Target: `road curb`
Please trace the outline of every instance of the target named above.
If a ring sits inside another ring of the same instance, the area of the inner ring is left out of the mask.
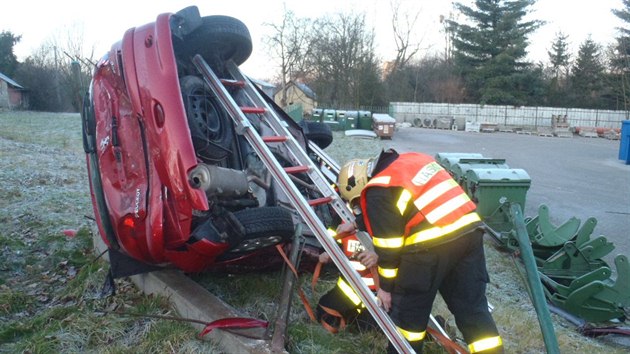
[[[204,288],[187,277],[179,270],[162,270],[143,274],[131,276],[131,281],[144,293],[148,295],[154,294],[168,298],[171,304],[182,318],[186,318],[203,321],[208,323],[220,319],[234,317],[245,317],[234,308],[209,292]],[[217,329],[206,335],[204,339],[217,344],[228,353],[250,353],[255,354],[274,353],[271,348],[271,340],[253,339]],[[107,248],[96,230],[93,234],[94,247],[97,254],[103,253]],[[264,336],[265,329],[248,329],[241,332],[249,336]],[[200,332],[205,325],[196,323],[189,323]]]

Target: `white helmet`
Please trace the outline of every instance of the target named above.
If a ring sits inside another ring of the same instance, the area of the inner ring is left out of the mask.
[[[337,186],[338,186],[341,197],[351,204],[355,199],[359,197],[363,189],[371,176],[376,158],[370,158],[368,159],[353,159],[346,163],[341,169],[338,178]]]

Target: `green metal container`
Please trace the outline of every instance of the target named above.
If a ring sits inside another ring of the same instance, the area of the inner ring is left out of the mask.
[[[338,121],[332,121],[324,120],[323,123],[328,126],[329,126],[332,131],[338,131],[343,130]]]
[[[324,109],[323,112],[322,120],[323,122],[332,121],[336,121],[336,111],[332,109]]]
[[[324,113],[323,109],[318,108],[314,108],[312,111],[312,120],[318,122],[322,122],[323,117],[323,113]]]
[[[357,128],[360,129],[368,130],[372,130],[372,113],[369,111],[358,111],[358,115],[359,115],[358,119]]]
[[[358,129],[359,111],[346,111],[345,118],[345,130]]]
[[[477,205],[477,212],[484,220],[488,225],[496,231],[508,231],[513,228],[505,209],[500,207],[506,203],[519,204],[522,210],[525,208],[526,195],[531,183],[531,178],[524,169],[493,168],[467,169],[465,178],[467,182],[468,188],[467,193]]]
[[[453,176],[453,177],[468,193],[468,183],[466,179],[467,175],[467,171],[474,169],[507,169],[510,167],[505,163],[506,159],[478,158],[460,158],[457,162],[453,164],[449,170]]]
[[[455,164],[459,162],[460,159],[469,158],[480,159],[484,158],[482,154],[478,153],[446,153],[442,152],[436,154],[435,157],[436,161],[446,169],[450,171]]]
[[[335,119],[338,123],[338,130],[342,130],[340,131],[346,130],[346,111],[344,110],[337,110],[335,115]]]

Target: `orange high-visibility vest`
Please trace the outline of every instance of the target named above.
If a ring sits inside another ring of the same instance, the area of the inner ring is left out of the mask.
[[[418,211],[409,219],[405,227],[404,235],[374,235],[371,226],[370,221],[364,212],[364,220],[368,233],[375,238],[386,236],[393,239],[383,241],[391,243],[385,247],[395,248],[436,239],[481,219],[474,211],[476,206],[447,171],[430,156],[418,153],[403,153],[382,171],[371,178],[361,193],[361,204],[363,211],[367,210],[366,194],[369,189],[375,187],[401,187],[402,191],[396,205],[402,216],[413,204]],[[410,235],[412,229],[426,221],[428,228]],[[376,238],[375,246],[379,246]]]

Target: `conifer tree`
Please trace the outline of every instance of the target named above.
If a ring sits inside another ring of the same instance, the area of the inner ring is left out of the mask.
[[[530,88],[532,80],[540,81],[532,76],[538,73],[525,59],[527,54],[528,36],[543,23],[537,20],[526,21],[525,17],[536,0],[476,0],[473,7],[456,2],[455,7],[468,19],[463,22],[450,21],[453,35],[454,63],[464,79],[469,100],[478,103],[520,105],[527,102],[531,92]]]

